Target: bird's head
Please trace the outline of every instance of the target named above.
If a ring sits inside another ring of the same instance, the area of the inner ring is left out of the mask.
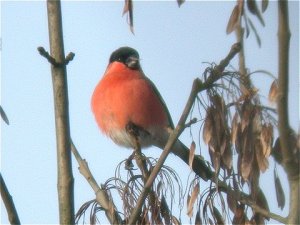
[[[127,66],[129,68],[134,70],[138,70],[140,69],[139,56],[138,52],[134,49],[130,47],[121,47],[113,52],[110,57],[109,62],[110,63],[116,62],[120,62]]]

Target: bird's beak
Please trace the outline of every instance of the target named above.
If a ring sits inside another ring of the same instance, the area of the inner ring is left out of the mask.
[[[126,60],[126,64],[128,68],[133,69],[138,69],[140,68],[139,59],[137,57],[131,56]]]

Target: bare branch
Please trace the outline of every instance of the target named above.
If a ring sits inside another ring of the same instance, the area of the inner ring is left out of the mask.
[[[287,223],[290,224],[300,224],[300,213],[299,198],[300,193],[299,184],[300,177],[299,172],[299,164],[298,153],[293,150],[297,148],[291,142],[292,135],[292,131],[290,127],[288,113],[288,100],[289,66],[289,57],[290,33],[289,22],[288,5],[288,1],[280,0],[282,1],[278,1],[278,12],[279,18],[278,33],[279,55],[278,82],[278,95],[277,99],[278,109],[278,124],[280,143],[283,160],[283,165],[287,173],[290,189],[290,211]]]
[[[74,181],[72,171],[70,144],[69,110],[68,109],[68,97],[67,78],[65,62],[62,27],[61,8],[60,1],[54,1],[48,0],[47,4],[49,35],[51,54],[54,60],[52,64],[50,56],[46,59],[50,59],[52,75],[55,110],[56,139],[57,141],[57,153],[58,183],[57,185],[58,191],[60,224],[74,224]]]
[[[292,152],[292,148],[289,143],[290,143],[289,139],[291,129],[290,129],[288,113],[288,93],[289,71],[289,46],[290,34],[288,20],[288,11],[287,2],[283,1],[278,1],[279,17],[278,37],[279,51],[279,57],[278,80],[278,120],[280,139],[281,147],[284,161],[288,164],[293,159]]]
[[[5,207],[7,211],[9,222],[12,224],[16,224],[16,225],[20,224],[20,220],[19,219],[18,214],[15,207],[12,196],[10,194],[3,178],[2,177],[1,173],[0,175],[0,185],[1,197],[4,203]]]
[[[109,220],[111,224],[119,224],[123,223],[121,218],[118,214],[115,209],[116,208],[114,204],[105,190],[100,187],[99,186],[93,176],[88,166],[88,164],[80,155],[72,141],[71,142],[71,150],[77,161],[79,165],[79,169],[80,173],[84,176],[94,191],[96,196],[96,200],[99,204],[105,211],[106,215]]]

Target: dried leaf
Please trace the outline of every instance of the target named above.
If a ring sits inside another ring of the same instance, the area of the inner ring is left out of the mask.
[[[218,209],[214,206],[213,207],[213,215],[215,219],[215,221],[216,221],[218,225],[222,225],[222,224],[224,225],[224,223],[225,225],[224,220],[221,214]]]
[[[262,0],[262,12],[264,13],[266,10],[268,6],[269,2],[268,0]]]
[[[243,135],[245,135],[245,132],[242,132],[241,129],[241,123],[239,123],[237,127],[237,136],[235,142],[235,148],[238,154],[240,154],[242,152],[243,140],[244,140]]]
[[[241,12],[242,13],[244,5],[244,0],[237,0],[237,4],[239,8],[239,9]]]
[[[254,106],[253,115],[252,122],[251,120],[252,132],[253,136],[258,137],[258,134],[260,134],[262,129],[262,120],[260,110],[259,111],[258,107]]]
[[[234,197],[233,197],[231,192],[230,191],[227,195],[227,204],[230,210],[231,210],[234,214],[237,208],[237,202]]]
[[[189,165],[191,169],[193,169],[192,165],[193,167],[193,162],[195,154],[196,145],[194,141],[191,143],[189,154]]]
[[[279,208],[283,209],[285,205],[285,195],[282,187],[281,182],[279,178],[276,170],[274,170],[274,177],[275,185],[276,195],[278,206]]]
[[[237,207],[236,212],[235,210],[234,217],[232,223],[234,225],[236,225],[245,224],[246,218],[246,216],[244,212],[244,206],[243,204],[239,204]]]
[[[221,115],[221,113],[217,112],[219,111],[215,109],[213,112],[212,116],[213,124],[212,122],[213,129],[211,143],[211,145],[213,145],[215,151],[220,152],[221,150],[221,139],[223,135],[224,131],[221,121],[222,120]]]
[[[186,1],[184,0],[177,0],[178,6],[179,7]]]
[[[191,218],[193,215],[193,207],[196,200],[200,191],[200,187],[199,182],[194,186],[194,188],[190,197],[188,200],[188,206],[187,215]]]
[[[234,31],[239,23],[241,13],[240,9],[238,5],[236,5],[233,10],[229,19],[226,30],[226,34],[229,34]]]
[[[252,30],[253,30],[255,37],[259,47],[261,47],[261,41],[256,29],[251,20],[248,18],[248,21]]]
[[[261,14],[258,8],[255,0],[247,0],[247,6],[249,10],[252,14],[256,15],[259,20],[264,27],[265,25],[265,24]]]
[[[9,121],[7,116],[2,107],[0,105],[0,111],[1,117],[6,124],[9,125]]]
[[[269,124],[264,124],[261,131],[260,138],[262,144],[263,150],[263,154],[267,159],[270,156],[272,144],[273,142],[273,128],[272,124],[268,123]]]
[[[259,183],[260,171],[256,160],[253,160],[253,162],[251,172],[249,177],[248,182],[250,185],[250,196],[254,199],[256,199],[258,191],[259,191]]]
[[[253,118],[253,114],[254,108],[250,101],[245,101],[243,104],[242,108],[241,121],[241,131],[243,132],[246,127],[248,127],[249,123],[252,119]]]
[[[277,102],[278,92],[278,84],[277,80],[274,80],[271,85],[269,92],[268,98],[271,103],[275,103]]]
[[[212,123],[213,125],[212,118],[212,108],[210,107],[207,111],[206,119],[205,119],[203,131],[203,139],[206,145],[207,144],[210,142],[210,141],[212,137],[213,130]]]
[[[230,145],[227,145],[223,154],[221,157],[223,163],[228,170],[230,170],[232,167],[232,150]]]
[[[202,221],[200,213],[200,210],[198,210],[195,218],[195,223],[193,224],[198,225],[202,225]]]
[[[189,193],[187,196],[187,214],[191,219],[192,215],[192,209],[188,208],[190,207],[190,201],[191,197]]]
[[[237,112],[234,115],[233,120],[232,118],[231,131],[231,143],[234,144],[236,140],[238,128],[239,118],[239,116]]]
[[[225,132],[226,128],[225,127],[221,134],[221,138],[220,143],[221,145],[219,147],[219,151],[221,156],[223,155],[227,146],[230,145],[227,139]]]
[[[252,133],[250,131],[246,132],[248,133],[246,140],[244,142],[242,158],[240,168],[241,166],[241,176],[242,176],[244,180],[248,180],[252,167],[252,163],[254,158],[253,146],[251,145],[255,144],[251,141],[253,141],[251,137]]]
[[[264,154],[263,149],[263,144],[262,144],[260,139],[255,142],[255,150],[257,163],[260,170],[260,171],[265,172],[268,167],[269,164],[267,159]]]
[[[133,24],[133,4],[132,0],[125,0],[125,2],[123,10],[123,15],[127,14],[128,12],[128,17],[127,17],[131,32],[134,33]]]
[[[133,12],[132,11],[133,9],[132,0],[125,0],[124,5],[122,16],[123,14],[123,16],[127,13]]]

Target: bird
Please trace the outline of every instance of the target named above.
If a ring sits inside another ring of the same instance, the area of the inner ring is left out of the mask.
[[[103,76],[96,86],[91,99],[91,107],[96,121],[101,131],[119,146],[135,149],[137,144],[143,149],[151,146],[155,146],[163,150],[170,134],[174,128],[174,125],[171,116],[164,100],[154,84],[144,73],[141,67],[139,53],[133,48],[125,46],[119,48],[111,53],[108,64]],[[194,171],[206,180],[212,176],[211,172],[204,161],[201,157],[194,157],[193,166]],[[189,164],[189,149],[178,139],[174,144],[171,151],[177,156],[181,158],[186,164]]]

